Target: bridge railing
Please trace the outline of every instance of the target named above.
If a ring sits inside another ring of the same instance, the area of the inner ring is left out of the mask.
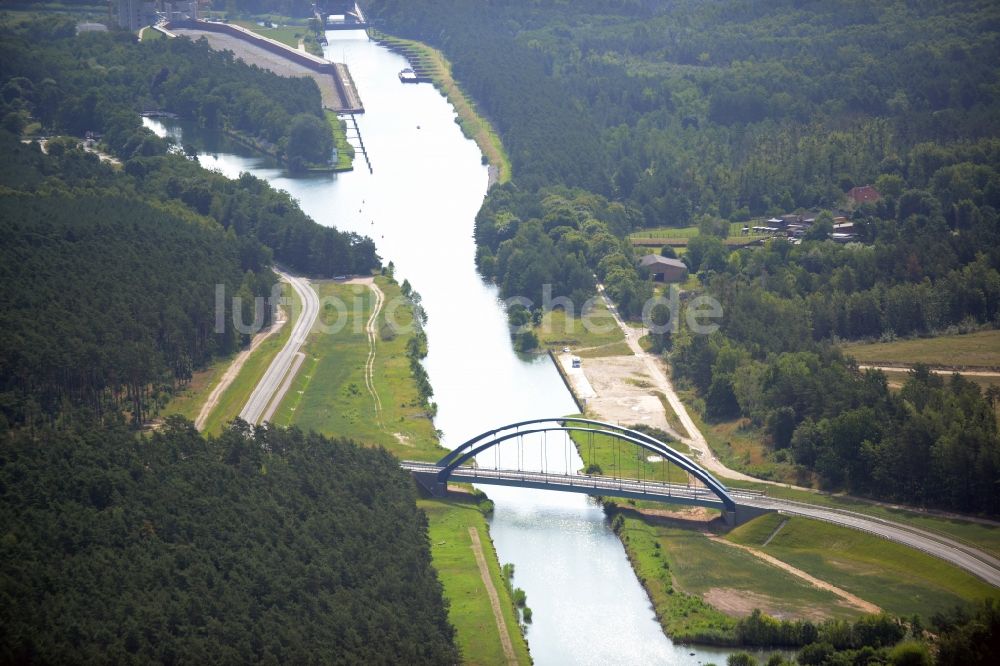
[[[668,497],[675,496],[683,498],[716,496],[712,490],[702,485],[667,483],[635,478],[575,473],[563,474],[530,470],[481,467],[473,463],[454,468],[450,475],[461,481],[481,479],[486,480],[517,480],[556,486],[584,487],[598,490],[602,488],[635,491],[659,497]],[[440,464],[406,461],[401,464],[406,470],[439,473],[443,468]],[[757,498],[765,495],[764,491],[748,489],[730,489],[730,493],[736,498]]]

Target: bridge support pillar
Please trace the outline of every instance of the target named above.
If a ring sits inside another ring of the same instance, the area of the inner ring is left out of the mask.
[[[412,475],[420,487],[429,494],[434,497],[445,497],[447,494],[447,484],[439,481],[436,473],[432,472],[425,472],[413,471]]]

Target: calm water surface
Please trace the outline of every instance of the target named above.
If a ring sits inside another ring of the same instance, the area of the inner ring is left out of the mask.
[[[291,179],[281,170],[230,145],[221,144],[200,155],[201,164],[232,176],[248,170],[289,192],[317,222],[372,236],[382,257],[395,263],[398,279],[407,278],[421,294],[428,314],[429,354],[425,363],[439,408],[436,424],[444,433],[443,445],[451,448],[488,429],[519,420],[576,413],[576,407],[548,358],[522,359],[513,352],[496,288],[482,282],[474,267],[473,221],[486,193],[488,175],[477,146],[462,136],[452,108],[431,85],[402,85],[396,77],[406,60],[371,42],[360,32],[330,32],[327,58],[348,63],[367,112],[357,120],[375,172],[370,174],[359,153],[352,173]],[[534,621],[527,634],[533,658],[537,664],[672,664],[725,663],[725,651],[674,645],[662,632],[651,607],[601,509],[585,496],[489,486],[483,489],[496,501],[491,533],[501,562],[515,564],[515,584],[525,590]],[[574,470],[583,464],[560,437],[547,443],[549,468],[565,455]],[[146,121],[163,132],[163,124]]]

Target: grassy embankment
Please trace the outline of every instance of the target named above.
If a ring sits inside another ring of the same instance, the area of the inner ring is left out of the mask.
[[[745,551],[725,544],[723,540],[757,549],[812,576],[851,593],[897,616],[921,615],[925,620],[935,613],[985,598],[1000,598],[1000,592],[980,580],[936,558],[865,533],[803,518],[791,518],[765,548],[763,544],[786,518],[777,514],[766,515],[713,540],[705,532],[706,524],[643,516],[622,503],[614,522],[634,568],[651,599],[664,631],[675,640],[726,644],[733,641],[734,618],[748,614],[754,607],[779,618],[817,620],[858,617],[862,612],[827,590],[820,589]]]
[[[503,664],[506,660],[500,642],[499,632],[486,591],[475,561],[468,530],[471,526],[478,530],[492,581],[501,601],[501,607],[519,665],[531,663],[526,642],[517,627],[518,619],[509,595],[504,585],[497,558],[490,539],[486,518],[472,499],[464,500],[460,498],[446,500],[422,500],[417,503],[428,516],[430,540],[434,565],[440,574],[446,597],[450,603],[449,613],[452,623],[457,629],[457,641],[466,664]]]
[[[321,299],[321,312],[316,326],[303,349],[307,356],[294,383],[275,414],[275,423],[294,425],[332,435],[348,437],[367,444],[384,446],[403,459],[437,460],[443,453],[410,371],[406,349],[412,313],[408,306],[395,308],[394,299],[402,298],[397,283],[380,276],[376,282],[385,294],[386,304],[377,321],[377,330],[384,330],[386,311],[395,312],[394,321],[399,325],[395,337],[378,336],[373,377],[383,408],[380,428],[365,382],[364,371],[369,349],[365,327],[375,301],[372,293],[366,286],[327,282],[315,283]],[[530,663],[526,642],[517,627],[512,601],[504,585],[491,543],[484,514],[474,500],[462,497],[445,500],[421,500],[419,504],[428,516],[432,555],[450,605],[449,615],[466,664],[503,663],[499,633],[472,549],[468,528],[477,528],[519,663]],[[334,298],[345,304],[343,327],[332,333],[323,332],[320,325],[333,326],[338,316]]]
[[[1000,591],[975,577],[937,558],[870,534],[806,518],[792,517],[766,547],[762,545],[785,517],[772,514],[757,519],[732,531],[726,538],[733,542],[751,546],[867,600],[896,615],[907,616],[916,613],[926,618],[936,612],[947,610],[957,605],[986,598],[1000,599]]]
[[[451,65],[442,52],[421,42],[394,37],[372,30],[372,37],[387,47],[405,56],[416,70],[430,76],[436,88],[442,92],[453,106],[458,116],[458,122],[465,136],[474,140],[490,164],[498,170],[497,181],[500,185],[511,179],[511,164],[497,132],[477,109],[475,104],[461,89],[458,83],[453,77]]]
[[[816,619],[857,616],[861,611],[846,604],[830,592],[816,588],[747,553],[705,536],[707,515],[696,515],[692,521],[663,519],[638,513],[635,509],[663,510],[671,507],[644,501],[612,500],[624,520],[616,526],[638,576],[649,594],[665,631],[675,639],[723,643],[732,640],[733,615],[747,614],[754,606],[779,617]],[[1000,597],[997,590],[955,567],[923,553],[862,532],[797,517],[786,525],[764,552],[811,575],[854,594],[895,614],[924,616],[985,597]],[[848,499],[768,486],[768,494],[858,510],[948,534],[981,546],[1000,547],[1000,529],[967,521],[951,521]],[[585,435],[577,435],[578,449],[586,465],[595,460],[607,475],[610,468],[629,478],[662,479],[663,463],[646,463],[633,451],[624,455],[605,440],[591,448]],[[759,549],[784,518],[771,514],[740,527],[725,538],[733,542]],[[687,475],[669,465],[669,480],[683,482]],[[684,452],[682,443],[670,444]]]
[[[860,611],[845,604],[831,592],[817,588],[760,559],[745,551],[713,540],[695,526],[684,526],[682,521],[663,520],[642,516],[627,507],[615,514],[614,524],[636,573],[649,595],[664,631],[675,641],[717,644],[734,644],[735,617],[747,615],[754,607],[776,617],[821,620],[827,618],[847,618],[860,616]],[[726,608],[727,614],[712,604]]]
[[[293,48],[298,49],[301,40],[305,49],[310,54],[322,57],[323,53],[321,45],[317,42],[315,34],[309,29],[307,19],[296,19],[287,17],[270,16],[266,17],[259,17],[255,20],[234,20],[232,23],[251,31],[284,44]],[[258,24],[257,20],[271,22],[274,27],[269,28]]]
[[[409,307],[382,307],[375,330],[383,330],[388,309],[401,330],[390,339],[378,335],[373,380],[382,405],[381,420],[377,417],[373,399],[366,387],[365,366],[369,351],[366,325],[374,303],[374,295],[366,285],[318,281],[314,283],[320,297],[321,309],[317,323],[303,348],[306,357],[296,378],[274,416],[274,421],[282,426],[291,424],[328,435],[350,437],[366,444],[383,446],[403,459],[437,460],[445,451],[437,444],[437,435],[411,375],[406,349],[412,315]],[[380,276],[376,282],[385,294],[387,305],[402,297],[396,284]]]
[[[291,300],[289,320],[279,331],[268,338],[250,355],[232,384],[225,390],[205,423],[204,432],[215,434],[221,432],[225,424],[238,416],[253,390],[279,351],[283,348],[302,309],[301,300],[289,285],[283,283],[283,295]],[[197,372],[188,387],[169,402],[162,412],[162,416],[180,414],[193,421],[198,415],[208,396],[218,384],[235,356],[218,360],[204,370]]]
[[[583,315],[568,313],[563,309],[553,309],[543,315],[539,323],[534,329],[541,348],[561,349],[566,346],[572,348],[574,354],[583,357],[591,357],[628,355],[632,353],[625,342],[624,336],[602,299],[597,299]]]
[[[335,146],[338,154],[338,160],[333,166],[332,170],[338,172],[349,171],[353,170],[353,160],[355,156],[355,150],[347,140],[345,123],[332,111],[327,108],[324,112],[333,134]]]

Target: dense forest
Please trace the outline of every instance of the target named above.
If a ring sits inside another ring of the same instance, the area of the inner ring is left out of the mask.
[[[232,296],[247,304],[271,293],[273,261],[299,273],[323,277],[369,272],[380,264],[372,240],[319,225],[307,217],[289,195],[246,173],[235,181],[206,170],[141,125],[138,109],[147,107],[186,110],[206,124],[227,123],[251,133],[285,132],[290,119],[320,108],[315,87],[246,66],[189,41],[160,42],[155,48],[118,34],[72,36],[59,17],[4,28],[0,62],[0,149],[5,157],[0,169],[3,275],[9,287],[4,296],[0,393],[0,417],[8,424],[37,424],[82,405],[99,418],[124,409],[136,424],[142,423],[172,392],[215,355],[233,352],[248,340],[233,327]],[[123,161],[116,169],[72,138],[22,144],[14,133],[30,128],[35,133],[99,134],[104,148]],[[226,96],[208,116],[209,91]],[[216,285],[224,285],[223,311],[216,313]],[[249,325],[256,315],[246,308],[240,316]]]
[[[291,197],[247,173],[233,181],[200,167],[196,158],[142,127],[139,110],[166,109],[282,147],[301,117],[321,117],[314,85],[281,79],[184,40],[147,46],[122,33],[73,36],[72,23],[58,17],[6,26],[0,36],[0,248],[0,441],[0,663],[41,663],[456,663],[460,660],[427,541],[426,517],[416,508],[413,483],[390,454],[342,440],[236,422],[220,438],[204,437],[179,416],[142,435],[135,430],[202,364],[247,342],[236,322],[266,324],[272,311],[255,309],[254,299],[272,295],[274,263],[314,277],[369,272],[381,264],[372,240],[320,226],[306,216]]]
[[[580,306],[600,279],[625,314],[637,318],[651,290],[639,274],[627,234],[642,227],[699,227],[680,257],[699,279],[685,290],[713,295],[724,307],[720,330],[712,336],[692,335],[681,326],[653,341],[672,361],[677,380],[693,388],[708,420],[742,418],[769,444],[770,460],[754,473],[816,479],[825,486],[893,500],[992,514],[999,513],[1000,441],[990,399],[962,378],[942,379],[921,369],[894,395],[880,373],[863,373],[834,347],[838,340],[938,334],[1000,325],[1000,99],[1000,5],[983,0],[942,3],[700,2],[693,0],[584,0],[567,5],[559,1],[371,0],[369,14],[381,28],[440,46],[454,63],[454,73],[500,130],[514,167],[513,182],[493,189],[476,221],[477,264],[507,298],[528,298],[535,312],[510,311],[521,323],[543,307],[543,286]],[[724,242],[730,223],[797,212],[822,220],[798,245],[780,239],[736,252]],[[857,242],[842,245],[829,239],[833,214],[853,221]],[[873,184],[882,198],[862,205],[845,200],[848,189]]]
[[[389,453],[294,430],[255,428],[239,423],[219,438],[204,438],[185,420],[171,416],[163,430],[143,438],[121,427],[23,430],[6,438],[0,452],[0,560],[0,663],[374,663],[442,664],[458,662],[439,582],[432,567],[424,515],[416,508],[412,481]]]
[[[58,16],[4,28],[0,45],[0,118],[4,127],[17,134],[35,119],[48,132],[83,136],[86,131],[100,133],[111,152],[124,159],[156,152],[159,148],[149,132],[142,130],[139,112],[166,111],[194,121],[207,128],[232,131],[285,158],[290,165],[329,160],[329,149],[325,157],[311,154],[312,143],[295,142],[295,130],[317,126],[326,144],[332,146],[332,136],[323,114],[319,89],[312,79],[282,77],[234,58],[231,52],[212,51],[205,40],[194,42],[188,39],[148,40],[138,44],[129,32],[83,33],[76,37],[74,20]]]
[[[246,173],[236,182],[207,171],[177,154],[134,158],[116,170],[71,139],[48,140],[45,155],[37,143],[25,144],[0,129],[0,148],[5,156],[0,172],[1,273],[8,287],[2,297],[0,417],[10,425],[52,420],[72,407],[84,406],[98,417],[125,409],[136,424],[141,423],[180,385],[215,355],[230,353],[249,340],[233,326],[232,297],[240,297],[247,306],[238,314],[248,327],[258,314],[266,325],[271,311],[253,312],[254,298],[271,295],[273,257],[294,270],[326,276],[370,270],[379,263],[371,241],[315,224],[289,197]],[[216,284],[225,286],[224,310],[216,312]]]

